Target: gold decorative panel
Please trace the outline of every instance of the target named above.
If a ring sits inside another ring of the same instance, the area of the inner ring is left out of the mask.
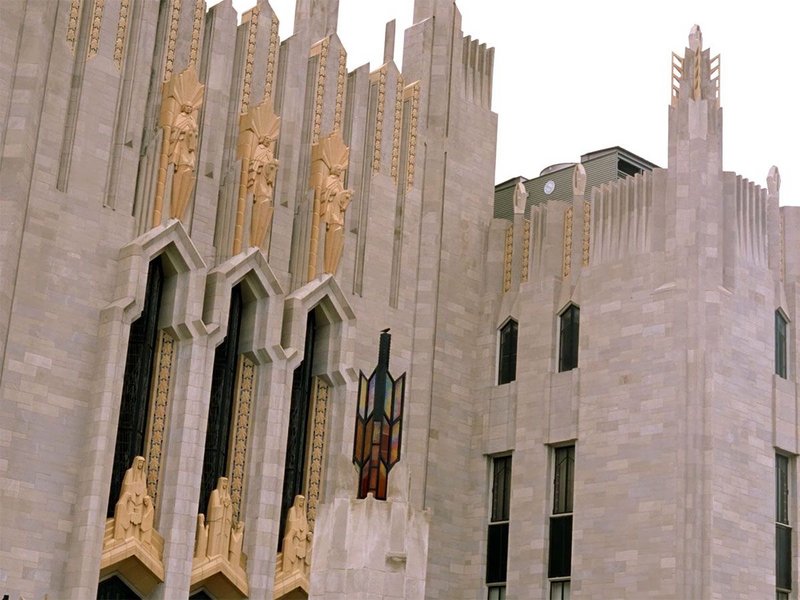
[[[164,81],[170,80],[174,67],[175,49],[177,40],[181,6],[182,0],[172,0],[169,30],[167,42],[167,48],[164,73]]]
[[[114,61],[116,68],[121,70],[123,54],[127,32],[129,18],[130,4],[130,0],[120,0],[120,9],[117,27],[114,50]]]
[[[90,26],[89,41],[87,52],[87,59],[94,57],[97,53],[99,46],[99,39],[105,0],[94,0],[92,12],[92,21]]]
[[[321,490],[325,437],[329,391],[329,386],[319,378],[315,378],[313,402],[313,421],[311,425],[311,444],[309,461],[307,491],[308,498],[307,505],[307,514],[309,530],[313,532]]]
[[[243,20],[249,20],[248,27],[248,34],[244,77],[243,82],[241,106],[241,113],[246,113],[250,102],[251,86],[255,56],[256,38],[258,27],[259,7],[255,6],[244,15]]]
[[[170,394],[170,386],[175,349],[175,339],[163,329],[159,335],[155,378],[153,383],[152,402],[148,440],[147,463],[147,493],[152,499],[154,506],[157,500],[158,487],[164,442]]]
[[[562,274],[564,278],[569,277],[571,269],[572,241],[573,225],[573,207],[570,207],[565,210],[564,225],[563,254],[563,263]]]
[[[334,129],[340,129],[342,120],[345,97],[345,88],[347,72],[346,65],[346,52],[341,48],[339,55],[339,60],[337,78],[337,87],[334,120]]]
[[[377,78],[378,84],[376,116],[372,168],[374,173],[380,171],[381,162],[383,127],[385,106],[386,86],[387,69],[384,65],[377,73],[372,75],[372,78]]]
[[[505,236],[504,259],[504,266],[503,291],[506,292],[510,291],[512,280],[512,270],[513,248],[513,225],[508,227]]]
[[[69,13],[67,30],[66,35],[66,39],[69,44],[72,51],[74,53],[76,44],[81,5],[82,4],[81,0],[71,0]]]
[[[590,254],[591,220],[591,214],[592,206],[590,201],[584,201],[583,228],[582,266],[589,266]]]
[[[398,180],[398,171],[400,151],[402,126],[403,92],[403,80],[402,76],[398,75],[395,100],[394,122],[393,139],[391,161],[391,176],[396,184]]]
[[[330,38],[326,37],[312,47],[311,56],[319,54],[319,64],[317,74],[317,78],[314,109],[314,114],[312,144],[318,143],[320,137],[326,76],[326,72]]]
[[[414,182],[417,141],[417,134],[419,114],[419,107],[420,87],[419,80],[406,87],[404,91],[404,98],[410,98],[411,104],[411,111],[409,133],[406,182],[407,188],[411,188]]]
[[[270,37],[267,61],[267,66],[265,82],[264,95],[265,99],[271,98],[273,89],[275,67],[277,58],[278,48],[278,42],[279,22],[276,16],[273,14],[271,21]]]
[[[200,43],[200,39],[205,11],[205,0],[195,0],[195,7],[193,19],[192,38],[191,37],[189,60],[188,62],[190,66],[196,65]]]
[[[529,275],[531,236],[531,220],[526,218],[523,222],[522,258],[522,263],[521,282],[527,282]]]
[[[255,364],[250,360],[242,355],[238,370],[239,376],[237,394],[237,402],[235,416],[232,463],[229,470],[231,479],[231,496],[233,507],[233,522],[238,523],[240,519],[241,507],[245,478],[246,456],[254,388]]]

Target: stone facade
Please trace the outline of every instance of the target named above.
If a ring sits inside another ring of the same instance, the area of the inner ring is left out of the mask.
[[[576,444],[571,590],[573,598],[767,598],[775,595],[775,452],[796,457],[799,443],[797,314],[800,301],[800,208],[779,208],[779,173],[771,172],[767,189],[722,170],[718,69],[694,40],[675,64],[668,167],[598,185],[579,172],[572,177],[572,196],[521,205],[511,220],[492,217],[497,115],[491,112],[493,50],[461,33],[459,13],[452,0],[414,0],[414,24],[406,33],[401,71],[387,44],[385,65],[346,70],[346,51],[336,34],[338,1],[298,0],[293,36],[279,40],[278,18],[265,0],[238,20],[228,0],[206,11],[204,1],[72,0],[55,4],[8,0],[0,24],[0,592],[14,598],[95,598],[100,580],[117,576],[142,597],[179,598],[200,592],[216,597],[284,598],[485,598],[491,457],[512,454],[507,597],[548,598],[548,517],[552,503],[552,447]],[[157,359],[146,432],[147,493],[129,481],[126,501],[106,520],[131,326],[144,312],[149,264],[158,257],[164,270]],[[391,372],[406,373],[401,462],[390,473],[387,500],[357,499],[358,474],[352,463],[359,372],[373,369],[379,330],[392,330]],[[308,518],[292,521],[298,555],[277,563],[281,502],[295,371],[304,359],[307,315],[317,320],[313,372],[315,409],[307,480]],[[235,286],[243,299],[232,464],[216,486],[208,515],[197,515],[216,351],[226,338]],[[581,307],[579,368],[558,373],[558,313],[571,302]],[[498,330],[511,317],[519,322],[516,381],[497,386]],[[774,374],[774,311],[788,318],[788,377]],[[797,460],[791,459],[791,524],[798,523]],[[341,258],[332,259],[327,242],[338,234],[343,243]],[[337,135],[348,152],[323,149]]]

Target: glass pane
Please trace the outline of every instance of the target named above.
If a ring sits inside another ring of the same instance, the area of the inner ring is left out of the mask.
[[[509,527],[508,523],[499,523],[488,526],[487,554],[486,583],[491,583],[504,582],[506,578],[508,550],[508,537]]]
[[[97,600],[139,600],[140,596],[131,590],[119,577],[114,576],[99,583],[97,595]]]
[[[574,446],[555,448],[554,483],[554,501],[553,514],[572,513],[574,476]]]
[[[776,521],[789,526],[789,497],[788,474],[789,462],[788,457],[781,455],[776,455]]]
[[[551,587],[550,600],[569,600],[570,596],[570,581],[559,581],[557,582],[551,582]]]
[[[548,577],[568,577],[571,573],[571,549],[572,527],[572,516],[563,516],[561,517],[551,517],[550,522],[550,539],[548,573]]]
[[[776,527],[776,586],[787,590],[792,588],[792,573],[791,528],[778,524]]]
[[[511,466],[511,456],[494,458],[493,463],[493,475],[492,506],[491,521],[493,522],[509,520],[510,496]]]
[[[505,586],[497,586],[488,588],[488,600],[505,600],[505,593],[506,589]]]

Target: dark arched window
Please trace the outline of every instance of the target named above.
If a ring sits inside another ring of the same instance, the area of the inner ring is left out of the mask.
[[[227,332],[225,339],[216,349],[212,373],[211,396],[210,400],[199,504],[199,512],[205,515],[209,498],[217,483],[218,478],[226,476],[227,470],[235,392],[237,383],[237,372],[239,352],[239,342],[243,304],[241,285],[232,288]]]
[[[560,314],[559,361],[559,372],[572,370],[578,366],[579,336],[579,318],[580,310],[578,306],[571,304]]]
[[[147,285],[143,310],[141,316],[131,324],[127,352],[111,482],[107,513],[107,517],[113,516],[125,471],[130,468],[134,457],[144,455],[146,432],[148,417],[151,385],[158,337],[158,321],[164,278],[162,259],[158,256],[149,265]]]
[[[498,371],[498,385],[500,385],[514,381],[516,377],[517,351],[518,325],[515,320],[510,319],[500,328]]]
[[[308,313],[303,360],[295,370],[293,376],[284,474],[278,543],[281,548],[287,514],[296,496],[303,493],[310,410],[312,400],[313,362],[317,328],[314,310]]]

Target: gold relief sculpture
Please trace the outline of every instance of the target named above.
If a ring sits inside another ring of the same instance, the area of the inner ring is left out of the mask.
[[[592,205],[590,201],[584,201],[583,226],[582,262],[582,266],[588,266],[590,259],[591,225],[591,217]]]
[[[195,7],[193,19],[192,37],[191,38],[189,60],[188,62],[189,66],[194,66],[197,61],[197,56],[200,44],[200,39],[205,11],[205,0],[195,0]]]
[[[193,65],[189,67],[177,76],[172,76],[163,86],[160,124],[164,131],[154,207],[153,227],[160,225],[168,163],[174,165],[172,183],[170,209],[170,218],[183,219],[195,181],[195,167],[198,131],[197,114],[203,101],[204,87],[198,80]]]
[[[66,39],[70,46],[71,51],[74,53],[76,44],[81,5],[82,4],[81,0],[71,0],[69,13],[67,30],[66,35]]]
[[[692,98],[699,101],[702,97],[701,77],[702,35],[699,25],[694,25],[690,31],[689,40],[690,48],[694,53],[693,85],[692,90]]]
[[[510,290],[512,281],[512,269],[513,247],[513,226],[509,226],[505,235],[504,260],[504,265],[503,292],[507,292]]]
[[[373,153],[373,160],[372,167],[374,172],[379,172],[381,163],[382,143],[384,113],[385,107],[386,83],[387,69],[385,65],[379,69],[377,76],[378,86],[375,131]]]
[[[271,22],[270,37],[267,61],[264,94],[265,99],[271,98],[274,79],[274,74],[278,50],[278,40],[279,22],[276,16],[273,14]]]
[[[154,528],[154,502],[147,492],[145,457],[138,456],[133,459],[132,466],[125,472],[118,500],[115,505],[114,516],[106,521],[105,531],[101,561],[101,577],[114,571],[120,572],[139,587],[141,591],[148,593],[156,584],[164,579],[163,556],[163,539]]]
[[[228,478],[220,477],[209,499],[207,515],[198,514],[191,582],[192,590],[202,585],[211,590],[217,597],[247,597],[248,589],[246,570],[247,558],[243,551],[244,524],[233,517],[233,502],[230,494]]]
[[[99,47],[99,39],[105,0],[94,0],[94,3],[92,13],[92,20],[90,28],[89,42],[87,52],[87,59],[91,58],[96,55]]]
[[[241,113],[245,113],[249,105],[249,100],[251,92],[251,84],[253,72],[257,30],[258,28],[258,18],[260,11],[259,7],[255,6],[243,16],[243,21],[249,19],[248,30],[248,35],[244,77],[243,84]]]
[[[412,188],[414,180],[417,139],[417,132],[419,113],[419,107],[420,85],[418,80],[404,89],[404,98],[410,97],[411,103],[411,111],[409,131],[408,151],[407,162],[407,188]]]
[[[395,100],[394,124],[391,165],[391,176],[396,184],[398,180],[398,172],[402,127],[403,88],[403,80],[402,76],[398,75]]]
[[[271,100],[266,100],[256,107],[251,109],[240,117],[240,131],[237,154],[242,163],[233,247],[233,255],[242,251],[242,244],[246,195],[252,193],[253,199],[250,234],[250,246],[267,249],[267,236],[271,228],[272,217],[274,210],[274,188],[279,162],[275,157],[275,150],[280,127],[280,118],[276,116],[273,110]]]
[[[117,31],[115,40],[114,53],[113,57],[115,65],[119,71],[122,65],[122,60],[127,30],[130,6],[130,0],[120,0],[120,9],[117,27]]]
[[[309,473],[307,487],[308,499],[307,503],[308,507],[307,512],[309,528],[313,533],[321,490],[322,478],[322,464],[324,456],[324,449],[329,388],[323,380],[315,378],[314,390],[313,417],[311,451],[309,463]]]
[[[317,79],[315,99],[312,141],[313,144],[318,143],[321,131],[322,115],[324,99],[324,95],[329,44],[330,38],[326,37],[312,48],[311,55],[319,54],[319,64],[317,74]]]
[[[148,448],[147,475],[147,492],[155,504],[157,497],[163,444],[166,427],[167,411],[170,392],[170,384],[174,354],[175,339],[163,329],[159,335],[156,371],[156,379],[154,383],[152,415],[150,419],[150,427]]]
[[[249,429],[255,370],[255,364],[244,356],[240,355],[238,392],[234,426],[233,455],[230,472],[231,476],[231,496],[233,508],[233,522],[239,522],[240,518],[245,475],[247,445],[249,434]]]
[[[337,88],[335,109],[334,118],[334,129],[341,129],[344,104],[345,86],[347,73],[346,66],[346,52],[341,48],[339,55],[339,61],[337,77]]]
[[[167,49],[165,62],[164,81],[166,82],[172,77],[174,65],[175,49],[177,39],[182,0],[172,0],[170,16],[170,24],[167,42]]]
[[[324,272],[334,275],[338,267],[343,248],[344,238],[344,222],[345,214],[354,190],[345,189],[343,183],[344,174],[349,162],[349,148],[345,145],[340,131],[336,130],[312,146],[310,186],[314,189],[314,211],[312,217],[312,224],[308,270],[308,281],[316,277],[316,268],[319,239],[320,222],[325,222]]]
[[[565,210],[564,225],[563,254],[563,263],[562,274],[564,278],[569,277],[571,270],[572,241],[573,223],[573,207],[570,207]]]
[[[522,262],[521,282],[527,282],[529,277],[530,253],[531,239],[530,241],[531,233],[531,220],[525,218],[523,228]]]

